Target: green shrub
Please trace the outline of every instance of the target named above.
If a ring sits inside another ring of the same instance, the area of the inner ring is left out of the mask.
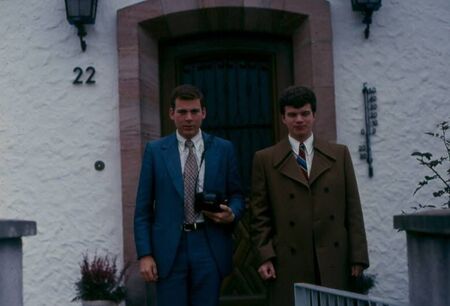
[[[450,208],[450,140],[448,137],[447,133],[449,129],[449,122],[443,121],[437,125],[438,131],[436,132],[426,132],[426,134],[442,142],[444,149],[444,155],[437,157],[433,156],[431,152],[414,152],[410,155],[414,156],[419,163],[428,169],[429,174],[424,176],[423,180],[418,183],[418,187],[414,190],[414,195],[425,186],[430,186],[432,182],[435,189],[431,192],[434,198],[445,198],[444,202],[441,204],[443,208]],[[419,203],[419,207],[412,207],[413,209],[424,208],[435,208],[435,205],[427,203]]]

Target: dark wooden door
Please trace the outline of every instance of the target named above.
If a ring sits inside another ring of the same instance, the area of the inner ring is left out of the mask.
[[[173,131],[174,127],[167,118],[170,91],[176,85],[186,83],[198,86],[204,92],[207,109],[207,116],[202,126],[203,131],[231,140],[235,147],[240,167],[240,172],[247,201],[250,193],[250,179],[253,154],[257,150],[271,145],[278,140],[280,131],[278,110],[276,99],[279,90],[288,85],[291,79],[290,60],[290,43],[283,40],[268,40],[252,37],[227,36],[219,40],[205,37],[180,41],[167,42],[160,47],[161,63],[162,130],[164,135]],[[250,242],[249,223],[250,214],[246,213],[234,232],[235,249],[234,258],[235,269],[232,274],[224,280],[221,295],[221,305],[240,306],[262,306],[266,304],[266,287],[257,274],[258,265],[255,252]]]
[[[250,189],[250,180],[252,157],[255,151],[273,144],[273,137],[272,66],[270,57],[263,57],[245,56],[241,54],[223,54],[205,58],[191,58],[182,62],[181,71],[181,83],[188,83],[198,86],[204,93],[207,104],[207,116],[201,128],[214,135],[225,138],[233,142],[237,154],[244,191],[248,196]],[[234,233],[235,249],[234,256],[235,268],[232,274],[224,281],[222,289],[222,305],[237,305],[242,303],[246,305],[263,305],[265,298],[265,286],[256,273],[255,253],[250,243],[248,225],[248,213],[247,218],[241,222]]]
[[[191,58],[182,62],[181,71],[181,83],[192,84],[201,88],[204,94],[207,107],[207,115],[202,125],[203,130],[217,136],[230,140],[235,147],[240,167],[240,173],[245,193],[249,195],[250,187],[250,178],[252,157],[255,151],[271,145],[274,137],[273,124],[274,105],[273,100],[272,62],[270,57],[266,56],[257,57],[238,54],[220,54],[204,58]]]

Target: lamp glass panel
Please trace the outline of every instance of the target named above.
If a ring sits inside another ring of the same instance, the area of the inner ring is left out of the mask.
[[[79,0],[79,6],[80,12],[79,10],[80,16],[86,17],[88,17],[92,16],[92,12],[93,0]]]
[[[381,0],[352,0],[352,9],[355,11],[378,10],[381,6]]]
[[[352,0],[353,3],[356,4],[360,5],[373,4],[377,4],[381,3],[381,0]]]
[[[96,12],[97,0],[66,0],[67,12],[67,16],[69,23],[74,24],[80,23],[83,24],[94,24],[95,22]]]
[[[368,8],[374,10],[378,10],[381,6],[381,0],[368,0],[367,5]]]
[[[67,12],[68,17],[78,17],[79,15],[80,8],[80,4],[78,0],[72,1],[74,0],[66,0]]]

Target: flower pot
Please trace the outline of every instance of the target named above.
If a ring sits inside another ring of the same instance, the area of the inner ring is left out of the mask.
[[[93,301],[82,300],[82,306],[117,306],[120,304],[113,301],[107,300],[91,300]]]

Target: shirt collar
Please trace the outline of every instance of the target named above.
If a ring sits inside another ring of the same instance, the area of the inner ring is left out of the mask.
[[[310,155],[312,154],[313,148],[314,137],[312,133],[311,136],[306,139],[303,143],[305,145],[307,154]],[[298,153],[300,142],[289,135],[288,134],[288,138],[292,148],[295,153]]]
[[[194,147],[196,150],[200,149],[203,143],[202,132],[200,128],[199,131],[194,137],[191,138],[191,139],[194,144]],[[180,146],[184,149],[185,147],[185,143],[187,139],[182,136],[177,129],[176,133],[176,137],[179,145]]]

